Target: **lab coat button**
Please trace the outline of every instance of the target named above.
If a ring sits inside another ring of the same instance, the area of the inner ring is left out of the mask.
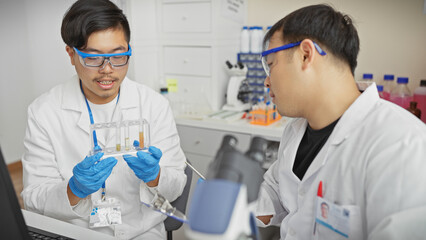
[[[305,195],[305,191],[302,189],[299,190],[299,195],[303,197]]]

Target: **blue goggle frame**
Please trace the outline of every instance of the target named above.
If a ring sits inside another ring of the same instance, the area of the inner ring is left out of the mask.
[[[95,54],[85,53],[80,51],[74,47],[73,48],[77,53],[77,54],[83,58],[92,57],[105,57],[120,56],[124,55],[131,56],[132,54],[132,50],[130,45],[128,45],[129,50],[127,52],[121,53],[102,54]]]

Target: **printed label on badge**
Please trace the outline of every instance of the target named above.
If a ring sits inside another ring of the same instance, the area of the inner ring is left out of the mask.
[[[349,237],[350,225],[350,211],[345,208],[328,201],[321,197],[317,196],[316,213],[316,217],[315,221],[320,224],[326,227],[347,238]]]
[[[119,201],[113,198],[109,198],[104,201],[100,200],[93,201],[93,208],[90,217],[89,227],[92,228],[103,227],[113,225],[117,225],[122,223],[121,218],[121,209]]]

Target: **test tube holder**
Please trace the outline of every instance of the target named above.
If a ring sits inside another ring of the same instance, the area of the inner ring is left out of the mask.
[[[90,126],[91,156],[99,152],[104,152],[102,159],[110,157],[116,157],[128,154],[129,155],[133,155],[135,156],[138,151],[147,151],[150,145],[150,137],[149,124],[146,119],[141,119],[137,120],[130,120],[115,122],[103,123],[99,123],[91,124]],[[105,147],[101,149],[95,149],[94,131],[104,130],[115,131],[115,147]],[[130,136],[129,131],[135,131],[136,129],[139,133],[139,138],[130,140]],[[140,144],[139,146],[133,146],[133,140],[138,140]],[[124,138],[120,137],[124,135]]]

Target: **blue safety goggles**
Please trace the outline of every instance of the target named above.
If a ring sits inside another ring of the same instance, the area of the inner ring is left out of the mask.
[[[73,48],[79,56],[80,60],[80,61],[84,66],[91,67],[99,67],[105,65],[106,61],[110,63],[112,67],[118,67],[126,65],[128,62],[129,58],[132,54],[132,50],[129,44],[128,46],[129,50],[127,52],[121,53],[99,54],[95,54],[85,53],[80,51],[74,47]]]
[[[271,56],[272,53],[276,53],[276,52],[292,48],[296,46],[300,45],[301,41],[296,42],[292,43],[291,43],[278,47],[262,52],[261,62],[265,72],[269,77],[270,73],[270,69],[268,63],[268,56]],[[317,43],[313,42],[314,45],[319,54],[323,56],[326,55],[326,52],[321,49]]]

